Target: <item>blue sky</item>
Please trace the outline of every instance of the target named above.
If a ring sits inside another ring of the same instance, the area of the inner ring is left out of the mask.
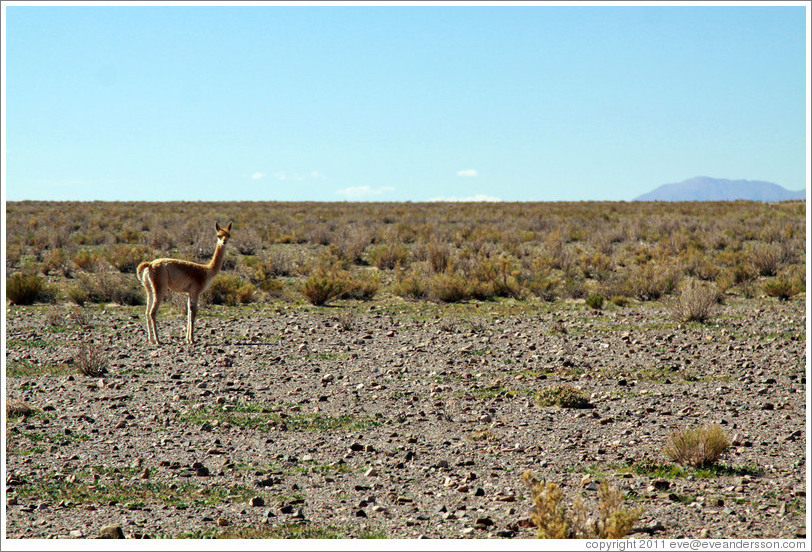
[[[18,6],[5,2],[5,199],[10,200],[211,200],[416,201],[477,198],[510,201],[629,200],[660,185],[699,176],[772,181],[794,191],[805,187],[807,174],[806,8],[802,6],[514,6],[135,6]]]

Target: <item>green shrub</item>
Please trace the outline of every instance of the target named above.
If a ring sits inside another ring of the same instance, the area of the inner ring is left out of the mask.
[[[550,539],[594,538],[607,539],[618,539],[627,535],[639,518],[642,508],[623,508],[623,495],[617,488],[604,481],[598,487],[598,514],[592,516],[579,496],[569,510],[563,502],[563,493],[557,484],[543,480],[539,481],[530,471],[523,473],[522,479],[529,488],[534,506],[529,517],[537,529],[537,538]]]
[[[398,266],[407,266],[409,258],[409,252],[408,248],[400,244],[384,244],[373,249],[369,255],[371,264],[381,269],[393,269]]]
[[[428,287],[424,277],[416,270],[402,271],[398,272],[396,281],[392,288],[394,294],[408,299],[417,300],[426,298],[428,291]]]
[[[365,273],[358,276],[348,276],[346,279],[346,288],[340,296],[343,299],[372,300],[380,287],[380,278],[377,274],[369,273]]]
[[[426,297],[431,300],[449,303],[453,303],[467,300],[472,297],[471,288],[469,284],[462,275],[455,273],[445,272],[447,273],[435,274],[429,279],[427,288]]]
[[[782,275],[765,281],[762,287],[764,291],[768,296],[777,298],[780,300],[788,300],[799,292],[800,287],[797,283]]]
[[[591,308],[597,310],[602,310],[604,303],[604,296],[597,294],[590,294],[585,301],[586,305]]]
[[[621,308],[627,306],[629,303],[629,298],[623,295],[613,295],[610,299],[611,303]]]
[[[36,302],[49,303],[54,302],[56,295],[56,290],[45,284],[43,280],[35,274],[17,273],[6,279],[6,299],[16,305],[29,305]]]
[[[592,405],[584,394],[579,390],[569,385],[562,384],[549,386],[539,392],[537,398],[537,402],[541,407],[552,406],[558,406],[562,408],[592,408]]]
[[[540,299],[546,302],[554,302],[558,296],[559,282],[557,279],[546,277],[539,277],[525,283],[526,287],[535,295]]]
[[[249,303],[253,301],[256,288],[253,284],[244,281],[235,275],[229,274],[219,274],[214,280],[208,289],[204,294],[205,299],[208,303],[232,306]]]
[[[679,464],[699,468],[715,464],[730,445],[730,441],[725,433],[717,423],[707,426],[674,432],[669,437],[663,452],[668,458]]]
[[[303,282],[300,289],[305,298],[312,304],[318,306],[323,305],[334,299],[338,298],[349,288],[348,281],[348,272],[336,266],[328,268],[323,266],[315,269],[311,275]]]

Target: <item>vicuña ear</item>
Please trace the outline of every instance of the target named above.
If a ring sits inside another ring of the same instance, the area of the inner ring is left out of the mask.
[[[216,231],[218,232],[222,229],[221,228],[218,222],[215,222]]]
[[[234,221],[230,221],[227,226],[226,230],[230,232],[232,226],[232,222]]]

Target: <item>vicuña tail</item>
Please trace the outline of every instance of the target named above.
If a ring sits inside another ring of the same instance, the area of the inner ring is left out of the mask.
[[[143,284],[144,280],[145,273],[149,267],[150,262],[143,262],[138,265],[137,270],[137,277]]]

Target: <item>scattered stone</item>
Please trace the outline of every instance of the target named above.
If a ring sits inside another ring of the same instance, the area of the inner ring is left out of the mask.
[[[107,526],[101,528],[98,538],[103,539],[124,539],[125,537],[123,531],[121,527],[117,525]]]
[[[249,502],[252,507],[261,507],[265,505],[265,502],[263,498],[259,496],[254,496],[256,497],[251,498]]]

